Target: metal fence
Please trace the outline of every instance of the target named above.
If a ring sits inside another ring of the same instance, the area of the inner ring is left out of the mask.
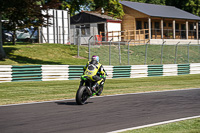
[[[195,63],[199,63],[200,61],[200,45],[198,44],[191,44],[191,42],[186,43],[188,44],[183,44],[179,42],[175,44],[167,44],[165,41],[161,44],[149,44],[149,40],[147,43],[136,43],[131,41],[121,42],[113,42],[112,39],[109,41],[100,41],[102,42],[95,41],[91,41],[92,36],[89,41],[88,45],[78,45],[78,56],[88,58],[89,61],[93,54],[94,55],[98,55],[100,58],[100,62],[105,65],[150,65],[171,64],[180,64]],[[88,54],[89,55],[84,55],[84,54],[87,50]]]

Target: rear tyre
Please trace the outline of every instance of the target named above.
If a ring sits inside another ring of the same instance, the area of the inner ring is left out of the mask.
[[[78,90],[76,94],[76,102],[78,105],[82,105],[85,104],[89,96],[86,89],[86,86],[81,86]]]

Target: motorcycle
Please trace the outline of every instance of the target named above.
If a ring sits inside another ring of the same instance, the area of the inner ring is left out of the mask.
[[[77,89],[76,98],[76,103],[79,105],[84,105],[86,103],[87,99],[95,95],[100,96],[103,90],[103,88],[104,82],[103,82],[97,87],[96,88],[96,92],[92,91],[92,86],[96,84],[97,83],[93,81],[86,75],[82,75],[84,76],[81,76],[82,81],[84,81],[83,85],[79,87],[78,91]],[[101,74],[100,77],[102,77]]]

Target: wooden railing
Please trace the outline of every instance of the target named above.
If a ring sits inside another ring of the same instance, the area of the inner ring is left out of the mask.
[[[114,40],[112,41],[131,41],[129,40],[136,41],[141,41],[149,39],[149,30],[147,29],[141,29],[139,30],[132,30],[118,31],[104,32],[100,32],[100,36],[102,37],[102,41],[108,41],[112,39]]]

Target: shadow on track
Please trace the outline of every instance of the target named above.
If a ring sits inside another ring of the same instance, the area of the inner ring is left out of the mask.
[[[56,104],[61,105],[68,105],[75,106],[73,105],[77,106],[81,106],[79,105],[75,102],[55,102]],[[87,102],[84,104],[92,103],[94,102]]]

